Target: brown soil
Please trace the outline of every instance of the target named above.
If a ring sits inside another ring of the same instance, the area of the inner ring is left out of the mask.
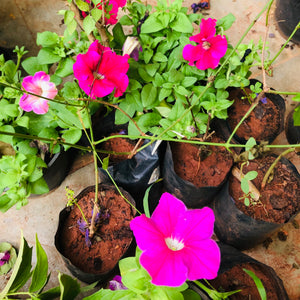
[[[220,275],[216,279],[208,281],[219,291],[229,292],[230,291],[240,290],[242,291],[230,296],[230,300],[261,300],[259,293],[255,284],[252,278],[242,270],[244,268],[253,272],[262,282],[267,294],[267,299],[279,300],[277,293],[276,286],[273,281],[257,264],[249,263],[243,263],[245,264],[238,265]]]
[[[109,154],[109,159],[110,163],[115,164],[127,159],[129,154],[112,154],[115,153],[130,153],[134,148],[136,144],[136,141],[131,140],[127,138],[123,138],[117,137],[119,138],[114,138],[107,141],[101,144],[101,149],[107,151],[112,152],[114,152]],[[111,136],[116,135],[120,135],[120,133],[113,133],[109,135]],[[104,157],[107,155],[101,155]]]
[[[73,264],[86,273],[101,274],[111,270],[115,266],[126,251],[131,243],[133,238],[129,225],[134,216],[131,206],[118,194],[113,190],[101,189],[99,195],[99,203],[103,210],[107,209],[110,217],[100,226],[95,236],[92,240],[92,244],[89,248],[85,241],[85,236],[79,229],[77,221],[82,219],[82,215],[77,207],[73,206],[71,211],[68,217],[65,221],[65,225],[61,234],[61,248],[64,256],[70,259]],[[85,195],[78,202],[86,217],[89,221],[91,218],[95,195],[94,191],[90,191]]]
[[[272,140],[280,133],[282,117],[276,106],[270,99],[266,97],[267,104],[264,104],[261,100],[257,107],[251,112],[249,116],[241,125],[238,129],[236,133],[237,136],[246,140],[247,140],[251,137],[254,137],[256,141],[267,141]],[[241,89],[234,89],[230,94],[229,99],[235,101],[228,110],[228,119],[227,119],[230,129],[233,130],[242,118],[250,108],[250,104],[246,95]],[[250,95],[251,91],[250,88],[245,88],[246,93]]]
[[[245,164],[242,169],[243,174],[253,170],[257,171],[258,175],[252,182],[259,191],[260,195],[259,202],[250,204],[250,206],[245,206],[243,198],[244,194],[241,189],[240,181],[232,175],[229,178],[229,193],[235,200],[236,206],[247,215],[255,219],[281,224],[286,222],[300,210],[300,179],[299,174],[297,174],[281,162],[276,165],[271,182],[267,183],[263,190],[261,187],[261,183],[265,174],[276,157],[269,155],[264,157],[249,161],[249,165]]]
[[[170,144],[173,156],[174,168],[176,174],[185,180],[193,183],[198,188],[206,186],[219,186],[225,179],[233,164],[233,159],[230,153],[224,147],[214,146],[202,146],[185,143],[176,142]],[[217,137],[213,137],[209,142],[224,143],[224,141]]]

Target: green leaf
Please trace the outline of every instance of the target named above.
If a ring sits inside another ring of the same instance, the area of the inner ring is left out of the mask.
[[[133,116],[136,111],[135,101],[134,97],[130,94],[126,94],[126,99],[125,99],[119,104],[119,108],[126,112],[130,117],[134,117]],[[116,111],[115,120],[115,124],[118,125],[127,123],[129,120],[129,119],[122,111],[118,110]]]
[[[133,292],[129,290],[117,290],[113,291],[108,289],[102,289],[97,292],[87,297],[83,298],[83,300],[100,300],[98,299],[105,300],[129,300],[136,299],[136,294]]]
[[[293,116],[294,124],[296,126],[300,126],[300,106],[298,107],[294,110]]]
[[[37,292],[41,290],[45,285],[47,282],[48,274],[48,259],[46,253],[42,247],[38,239],[37,234],[36,235],[36,252],[37,262],[32,274],[32,279],[31,284],[29,288],[29,292]]]
[[[88,3],[81,0],[75,0],[75,2],[77,6],[79,9],[80,10],[85,12],[89,11],[89,5]]]
[[[222,18],[218,20],[216,24],[217,26],[221,26],[225,31],[229,29],[235,21],[236,18],[235,17],[232,13],[229,13],[229,14]]]
[[[4,142],[5,143],[12,144],[12,141],[13,137],[9,135],[4,134],[0,134],[0,141]],[[11,133],[14,133],[15,132],[14,128],[10,125],[4,125],[0,127],[0,131]]]
[[[245,206],[249,206],[250,205],[250,201],[249,198],[245,198],[244,200],[244,204]]]
[[[102,168],[105,170],[107,170],[109,165],[109,156],[107,156],[103,159],[102,164]]]
[[[142,34],[153,33],[161,30],[165,28],[164,27],[163,24],[159,21],[159,17],[154,13],[155,14],[151,14],[142,25],[141,28],[141,32]]]
[[[129,26],[133,24],[132,21],[128,16],[129,15],[125,15],[121,17],[119,21],[119,22],[121,25],[125,25]]]
[[[162,88],[161,89],[159,93],[159,100],[160,102],[164,99],[168,97],[172,92],[172,89]]]
[[[38,64],[52,64],[60,61],[61,59],[62,58],[58,55],[53,53],[53,49],[51,48],[42,48],[39,52],[37,58]]]
[[[76,144],[80,139],[82,134],[82,130],[80,129],[71,129],[73,128],[66,130],[63,131],[62,138],[65,142],[73,144]],[[69,148],[70,146],[66,147]]]
[[[21,238],[18,256],[11,276],[5,287],[0,294],[0,299],[4,299],[6,294],[15,292],[22,288],[31,276],[31,270],[32,248],[29,247],[27,242],[23,236],[23,234],[21,231]]]
[[[300,93],[297,93],[299,94],[295,94],[297,95],[293,97],[292,100],[295,101],[300,102]]]
[[[245,178],[250,181],[256,178],[258,174],[257,171],[249,171],[248,173],[244,175],[244,179]]]
[[[113,28],[113,32],[114,40],[115,40],[121,45],[123,45],[126,39],[126,37],[123,31],[123,29],[121,25],[122,24],[117,23]]]
[[[241,188],[244,193],[247,194],[249,193],[249,183],[248,181],[245,177],[241,179]]]
[[[83,26],[84,30],[88,36],[93,30],[94,30],[96,22],[95,21],[92,16],[89,15],[85,17],[83,21]]]
[[[48,186],[43,177],[39,179],[38,180],[31,183],[30,182],[31,190],[32,194],[36,194],[39,195],[44,194],[49,192],[49,190]]]
[[[153,85],[149,83],[144,86],[141,93],[141,98],[143,105],[146,109],[150,109],[154,107],[157,103],[157,88],[153,86]]]
[[[95,8],[93,8],[90,12],[91,15],[96,22],[99,20],[100,20],[100,19],[102,15],[102,10],[97,8],[96,6]]]
[[[170,24],[170,27],[174,30],[184,33],[193,33],[193,31],[194,29],[192,24],[188,17],[184,13],[180,12],[176,15],[176,16],[175,20]]]
[[[57,299],[60,295],[60,287],[58,286],[53,288],[52,288],[38,295],[38,299],[41,300],[52,300]]]
[[[68,35],[72,35],[75,31],[77,27],[77,23],[75,19],[72,19],[70,23],[67,24],[67,32],[70,34]]]
[[[167,62],[168,60],[167,56],[166,56],[163,54],[159,52],[158,52],[156,53],[155,53],[153,57],[153,61],[162,62]]]
[[[37,72],[39,71],[43,71],[47,73],[48,73],[48,66],[44,64],[40,64],[37,57],[30,57],[26,59],[21,64],[24,69],[29,75],[33,75]]]
[[[45,31],[46,32],[38,33],[37,34],[37,45],[39,45],[43,47],[50,47],[56,45],[59,41],[59,37],[55,32]]]
[[[66,77],[72,74],[73,74],[73,68],[74,60],[72,58],[68,57],[66,58],[61,60],[55,72],[55,76],[56,75],[60,77]]]
[[[181,83],[183,87],[189,87],[193,85],[194,85],[194,84],[197,80],[197,78],[196,77],[192,77],[186,76],[182,81]]]
[[[245,269],[242,270],[247,273],[254,281],[258,290],[259,294],[261,298],[261,300],[267,300],[267,295],[265,289],[261,280],[255,274],[255,273],[249,270]]]
[[[65,12],[64,19],[64,23],[67,25],[73,21],[75,16],[75,13],[74,12],[70,10],[66,10]]]
[[[60,296],[60,300],[66,300],[75,299],[75,298],[80,292],[80,286],[77,281],[77,280],[68,275],[59,273],[58,277],[60,285],[61,294]]]

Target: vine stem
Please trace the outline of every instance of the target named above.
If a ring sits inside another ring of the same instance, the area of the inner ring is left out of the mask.
[[[300,22],[299,22],[292,33],[291,34],[284,44],[283,44],[281,48],[277,53],[272,60],[268,62],[268,64],[266,68],[270,68],[270,67],[273,63],[278,57],[285,48],[286,46],[289,42],[300,27]]]
[[[270,175],[273,171],[275,167],[282,157],[296,150],[294,149],[296,148],[289,148],[283,152],[277,157],[269,168],[264,177],[261,184],[261,189],[263,189],[267,183],[268,179]]]

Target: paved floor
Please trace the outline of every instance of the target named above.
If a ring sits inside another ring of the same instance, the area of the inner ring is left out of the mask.
[[[93,184],[93,166],[85,162],[85,166],[70,174],[58,188],[47,195],[30,199],[29,204],[17,212],[14,208],[0,216],[0,241],[7,241],[18,247],[20,232],[22,230],[30,245],[34,245],[36,232],[49,257],[49,266],[52,273],[49,283],[49,287],[57,284],[57,271],[68,272],[54,247],[53,241],[56,229],[59,211],[65,206],[66,200],[64,187],[68,185],[78,193],[82,188]],[[0,0],[0,47],[11,47],[25,45],[30,51],[30,55],[36,54],[38,49],[35,43],[36,33],[47,30],[59,32],[64,31],[60,24],[63,17],[55,15],[57,11],[65,8],[65,2],[61,0],[50,0],[46,1],[32,0],[18,0],[10,1]],[[267,249],[261,245],[246,252],[253,257],[273,267],[277,273],[283,280],[288,293],[291,299],[300,299],[300,233],[299,228],[291,223],[284,226],[284,231],[288,233],[287,238],[284,242],[276,234],[272,237],[273,241]],[[219,18],[233,12],[237,19],[235,25],[229,30],[228,34],[233,45],[239,40],[245,30],[267,1],[255,0],[224,0],[220,1],[211,0],[211,10],[205,11],[208,17]],[[276,62],[273,77],[267,77],[267,85],[279,91],[299,91],[300,85],[299,67],[300,63],[300,50],[298,46],[286,48]],[[273,16],[274,7],[271,11],[270,26],[267,35],[271,56],[278,51],[285,41],[276,28]],[[266,31],[264,14],[250,31],[244,41],[257,40],[265,36]],[[273,142],[277,144],[286,143],[284,132]],[[257,68],[253,73],[253,77],[262,79],[261,71]],[[300,165],[298,156],[292,155],[291,160],[295,162],[299,171]],[[287,96],[287,113],[291,108],[291,100]],[[0,278],[0,290],[6,282],[4,277]],[[188,7],[193,1],[189,0],[184,2]],[[300,215],[294,220],[300,224]]]

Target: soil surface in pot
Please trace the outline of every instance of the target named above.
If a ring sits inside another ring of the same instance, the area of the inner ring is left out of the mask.
[[[170,143],[172,154],[173,154],[174,170],[179,177],[194,184],[196,187],[217,186],[221,184],[225,179],[233,164],[233,159],[231,154],[224,147],[214,146],[202,146],[185,143],[176,142]],[[224,143],[223,140],[213,135],[207,142]]]
[[[280,132],[282,119],[281,112],[277,108],[275,104],[267,97],[265,97],[250,114],[241,125],[237,130],[236,135],[241,138],[248,140],[251,136],[257,141],[268,141],[275,138]],[[230,92],[229,100],[234,100],[234,103],[229,107],[228,112],[228,119],[227,119],[230,129],[233,130],[250,108],[250,104],[248,99],[246,95],[248,95],[252,93],[249,88],[245,88],[245,92],[240,89],[235,89]]]
[[[298,174],[281,161],[277,163],[273,173],[269,178],[271,181],[267,183],[263,189],[261,189],[261,183],[265,174],[276,158],[273,156],[269,155],[262,158],[258,158],[249,162],[249,164],[244,164],[242,168],[243,174],[245,174],[250,171],[257,171],[258,175],[255,179],[251,181],[260,192],[260,197],[258,202],[254,203],[250,201],[250,205],[246,206],[244,203],[244,194],[242,190],[240,181],[231,174],[229,178],[229,193],[234,198],[236,206],[247,215],[255,219],[280,224],[287,222],[294,215],[300,210],[300,179]],[[238,167],[240,168],[240,163]]]
[[[101,274],[111,270],[115,266],[131,244],[133,237],[130,227],[130,222],[134,217],[132,208],[120,195],[113,190],[103,190],[99,189],[99,203],[102,210],[109,214],[109,218],[105,218],[91,242],[91,247],[87,246],[84,234],[79,229],[78,220],[82,221],[82,216],[77,206],[73,206],[71,211],[65,222],[63,230],[61,234],[61,247],[64,256],[68,258],[73,264],[86,273]],[[87,219],[90,220],[92,216],[93,202],[95,195],[94,191],[90,191],[80,199],[78,199],[78,203],[83,211]]]
[[[230,292],[228,291],[242,290],[235,294],[230,296],[230,300],[261,300],[259,293],[255,284],[253,280],[243,269],[249,270],[255,273],[255,274],[262,282],[267,294],[267,299],[278,300],[282,300],[278,298],[276,286],[273,281],[258,265],[251,263],[243,263],[235,266],[228,271],[221,274],[215,279],[209,281],[212,285],[214,287],[219,291]]]
[[[101,144],[101,149],[107,151],[117,153],[121,153],[125,152],[129,153],[134,150],[136,143],[136,141],[125,138],[124,138],[119,137],[108,140]],[[116,154],[110,153],[109,156],[109,160],[110,164],[115,164],[125,160],[129,158],[129,154]],[[118,132],[108,135],[110,136],[119,135],[123,133]],[[102,156],[103,158],[108,155],[105,154],[101,154],[101,158]]]

